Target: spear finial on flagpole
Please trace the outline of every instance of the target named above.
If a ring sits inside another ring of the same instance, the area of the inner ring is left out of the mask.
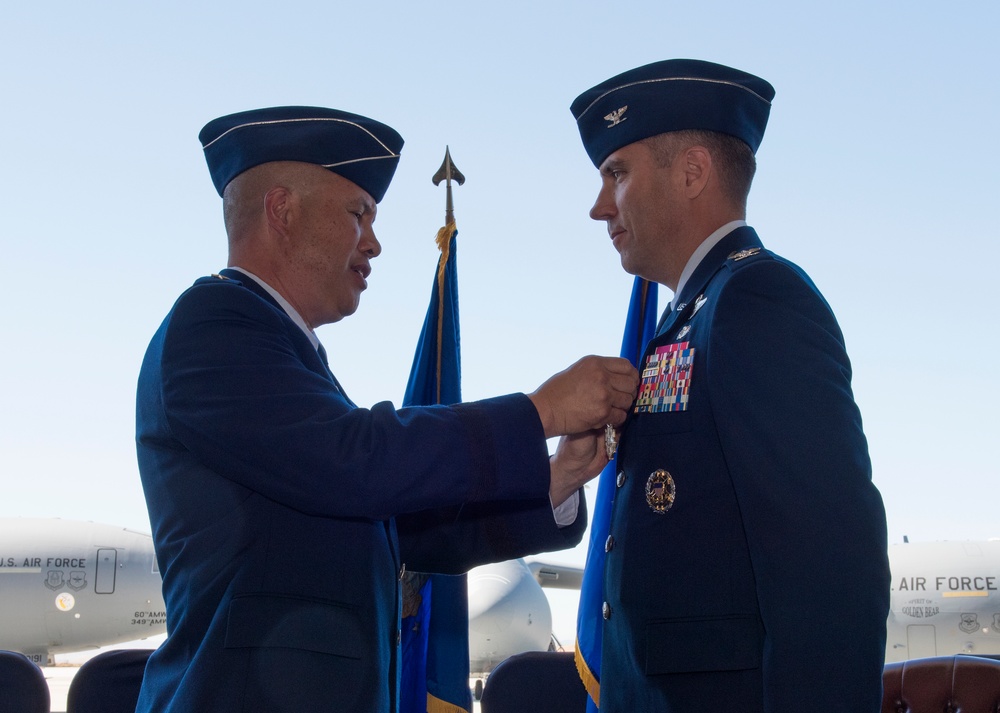
[[[452,192],[452,180],[463,186],[466,177],[455,166],[451,157],[449,148],[446,145],[446,153],[442,165],[434,175],[432,180],[435,185],[439,185],[443,179],[446,183],[446,217],[445,224],[449,225],[454,223],[454,212]]]

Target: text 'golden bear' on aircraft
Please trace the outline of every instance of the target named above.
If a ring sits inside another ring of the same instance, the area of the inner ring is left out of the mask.
[[[890,545],[889,554],[892,577],[891,603],[887,626],[886,662],[955,654],[998,656],[1000,652],[1000,538],[986,541],[949,541]]]

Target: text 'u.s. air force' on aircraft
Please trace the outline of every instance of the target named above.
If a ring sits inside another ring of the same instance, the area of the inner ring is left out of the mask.
[[[44,567],[74,568],[82,569],[86,567],[86,558],[74,557],[46,557]],[[31,568],[39,571],[42,566],[42,557],[23,557],[23,564],[17,565],[18,557],[7,557],[6,560],[0,554],[0,568],[12,568],[16,567],[27,568]]]
[[[161,580],[150,535],[96,523],[56,519],[4,518],[0,520],[0,649],[19,651],[41,665],[54,663],[54,654],[74,652],[139,640],[161,634],[166,631],[166,614],[161,592]]]

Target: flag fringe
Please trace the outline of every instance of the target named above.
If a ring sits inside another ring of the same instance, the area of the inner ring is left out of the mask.
[[[429,693],[427,695],[427,713],[469,713],[468,709],[453,704],[435,697]]]
[[[584,658],[578,641],[575,647],[575,661],[578,672],[582,682],[594,704],[599,707],[600,691],[600,684],[591,671]]]

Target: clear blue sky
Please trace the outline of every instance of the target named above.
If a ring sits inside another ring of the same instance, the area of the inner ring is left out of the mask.
[[[148,530],[133,442],[134,386],[145,345],[178,293],[199,276],[226,265],[220,201],[212,188],[196,136],[205,122],[221,114],[273,104],[319,104],[366,114],[396,127],[406,140],[401,164],[375,224],[383,245],[358,315],[319,330],[337,375],[358,404],[401,400],[437,259],[433,238],[443,219],[444,191],[430,183],[448,144],[468,183],[456,190],[465,397],[469,399],[533,388],[585,353],[617,354],[632,277],[623,273],[603,226],[587,218],[599,178],[585,156],[568,107],[577,94],[610,75],[669,56],[702,58],[736,66],[768,79],[777,90],[748,215],[767,245],[805,268],[828,297],[845,332],[879,488],[886,500],[891,541],[998,537],[998,319],[994,310],[1000,85],[996,52],[1000,7],[996,2],[683,3],[629,2],[386,3],[375,2],[19,3],[6,9],[0,29],[0,191],[8,210],[1,224],[5,313],[0,361],[0,514],[90,519]],[[582,564],[582,549],[563,557]]]

